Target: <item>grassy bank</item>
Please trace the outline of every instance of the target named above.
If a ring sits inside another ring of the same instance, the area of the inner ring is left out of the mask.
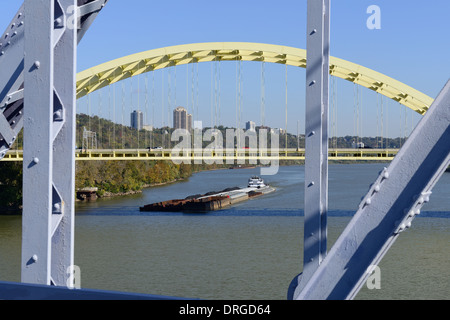
[[[143,189],[154,186],[158,186],[187,179],[195,172],[225,168],[229,167],[229,165],[200,165],[178,164],[168,161],[161,161],[157,162],[151,161],[79,161],[76,165],[76,179],[75,184],[76,190],[87,188],[98,188],[97,196],[102,197],[113,197],[142,192]],[[0,169],[2,173],[0,177],[0,214],[20,214],[22,205],[22,163],[6,162],[0,162]]]

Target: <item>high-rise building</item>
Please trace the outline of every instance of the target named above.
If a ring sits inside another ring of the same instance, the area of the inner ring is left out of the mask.
[[[191,132],[192,128],[192,116],[193,115],[189,114],[187,116],[187,122],[186,127],[189,132]]]
[[[192,126],[192,115],[187,113],[186,109],[182,107],[178,107],[174,110],[173,115],[173,128],[176,129],[186,129],[191,132]]]
[[[255,131],[256,125],[254,124],[256,123],[252,121],[248,121],[247,123],[246,121],[246,130]]]
[[[131,113],[131,127],[138,130],[142,130],[143,128],[143,113],[140,111],[136,111],[136,110]]]

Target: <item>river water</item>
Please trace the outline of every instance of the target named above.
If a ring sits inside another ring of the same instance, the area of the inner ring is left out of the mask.
[[[138,207],[146,204],[236,186],[244,186],[250,175],[260,174],[258,169],[220,170],[197,173],[186,181],[145,190],[142,194],[77,204],[75,247],[75,261],[81,270],[81,286],[85,288],[124,291],[203,299],[284,299],[290,282],[302,269],[304,166],[281,167],[277,175],[264,177],[267,182],[277,188],[277,192],[239,204],[230,209],[197,215],[177,213],[140,213]],[[423,213],[414,220],[412,227],[401,235],[380,264],[381,289],[368,289],[365,285],[356,299],[450,299],[450,174],[446,172],[435,188],[431,200],[423,209]],[[330,165],[328,245],[329,249],[351,218],[370,185],[386,165],[380,164],[347,164],[343,165]],[[0,217],[0,281],[20,281],[21,217]]]

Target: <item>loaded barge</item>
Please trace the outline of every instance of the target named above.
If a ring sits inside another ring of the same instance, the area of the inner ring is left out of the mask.
[[[184,199],[177,199],[150,204],[140,208],[140,211],[149,212],[172,212],[201,213],[225,209],[237,203],[258,197],[275,191],[275,188],[265,184],[262,178],[256,177],[251,177],[246,188],[237,187],[225,189],[221,191],[214,191],[204,194],[188,196]]]

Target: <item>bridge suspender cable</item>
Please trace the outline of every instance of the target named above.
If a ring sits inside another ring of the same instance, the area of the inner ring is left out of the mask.
[[[214,118],[214,127],[217,128],[218,126],[218,67],[217,58],[216,58],[213,63],[214,65],[214,111],[215,109]]]
[[[149,118],[148,120],[149,114],[149,103],[148,94],[149,96],[148,89],[148,74],[147,72],[144,79],[145,93],[145,99],[144,106],[145,112],[144,121],[143,125],[149,125]],[[147,137],[148,138],[147,132],[144,128],[144,148],[146,148],[149,146]]]
[[[167,93],[167,127],[170,128],[170,110],[172,109],[171,100],[171,68],[167,68],[167,82],[168,86]],[[170,139],[171,138],[167,139],[168,147],[169,149],[170,147]]]
[[[124,149],[124,122],[125,104],[125,82],[122,82],[122,108],[121,119],[122,123],[121,132],[121,149]]]
[[[331,109],[330,107],[331,115],[331,144],[332,148],[337,149],[337,138],[338,140],[337,131],[337,80],[335,77],[331,77]]]
[[[210,127],[213,128],[214,128],[214,90],[213,79],[214,74],[213,72],[214,66],[215,65],[211,64],[211,68],[210,83],[210,99],[211,117],[211,122]]]
[[[114,83],[113,86],[113,149],[116,149],[116,88],[116,83]]]
[[[200,120],[199,113],[199,65],[200,64],[196,63],[196,118],[197,121]]]
[[[390,112],[389,105],[389,100],[388,98],[386,102],[385,113],[385,120],[386,118],[385,124],[386,122],[385,129],[386,145],[386,149],[388,149],[390,147],[389,144],[389,110]]]
[[[235,124],[236,130],[238,127],[238,57],[236,57],[236,63],[235,68],[236,66],[235,75],[235,112]]]
[[[376,98],[376,105],[377,111],[376,115],[377,119],[376,126],[376,148],[380,148],[381,137],[380,128],[381,127],[380,122],[380,108],[379,97],[379,93],[377,93]]]
[[[154,144],[154,139],[155,121],[155,76],[153,71],[152,73],[152,121],[151,140],[151,147],[155,147]]]
[[[362,139],[362,111],[361,100],[362,102],[360,87],[355,82],[354,85],[354,135],[356,138],[355,145],[357,149],[360,145],[361,147]]]
[[[138,83],[137,94],[137,107],[138,113],[137,134],[137,138],[138,150],[140,147],[140,129],[143,124],[144,123],[140,123],[141,116],[140,118],[141,107],[140,102],[141,104],[140,97],[141,93],[140,90],[141,74],[139,74],[137,78]],[[140,60],[138,65],[139,67],[140,70],[142,60],[141,62]]]
[[[101,149],[103,148],[102,139],[102,130],[101,125],[102,113],[102,109],[103,99],[102,90],[98,90],[98,104],[99,108],[98,115],[98,144],[99,144],[98,148]]]
[[[132,113],[134,108],[133,103],[133,77],[131,77],[129,83],[130,81],[130,109],[129,114],[131,114],[131,111]],[[130,122],[130,128],[131,128],[130,133],[130,137],[132,138],[133,136],[133,131],[131,127],[131,124]],[[134,147],[131,139],[129,147],[132,148]],[[125,115],[124,116],[125,118]]]
[[[108,106],[109,118],[111,121],[112,117],[112,113],[111,100],[111,89],[112,85],[108,85]],[[109,126],[108,133],[108,138],[109,146],[108,144],[109,149],[112,149],[111,145],[112,139],[111,134],[112,136],[111,127],[112,126]]]
[[[287,143],[288,141],[287,136],[287,132],[288,114],[288,66],[289,65],[285,64],[285,154],[287,157],[287,148],[288,148]]]
[[[261,66],[261,126],[265,126],[265,61],[262,61]]]
[[[192,125],[191,129],[195,128],[194,127],[194,124],[198,116],[197,114],[195,102],[195,90],[196,86],[195,81],[195,66],[192,62],[190,65],[191,65],[191,89],[190,87],[191,93],[191,104],[192,120],[191,125]],[[193,138],[191,141],[191,142],[193,146]]]
[[[218,126],[222,125],[221,124],[221,60],[219,60],[218,63]]]
[[[87,100],[87,104],[88,118],[88,131],[91,131],[91,97],[89,96]]]

